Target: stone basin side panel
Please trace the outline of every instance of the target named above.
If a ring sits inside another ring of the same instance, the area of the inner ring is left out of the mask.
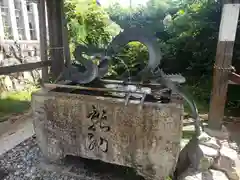
[[[54,161],[58,161],[58,160],[63,158],[64,157],[62,149],[59,146],[60,143],[59,140],[49,135],[51,133],[47,127],[46,129],[46,118],[47,120],[46,108],[47,108],[45,104],[49,99],[53,99],[53,97],[45,95],[46,96],[35,96],[33,93],[31,103],[33,119],[33,124],[36,136],[36,139],[39,146],[44,156],[49,160]],[[37,93],[47,93],[42,90]]]
[[[183,108],[182,104],[177,102],[165,104],[148,103],[144,105],[142,109],[136,104],[130,103],[124,107],[124,101],[119,99],[62,93],[50,92],[46,94],[36,93],[33,97],[34,124],[36,133],[40,148],[49,159],[54,160],[62,158],[66,155],[73,155],[91,159],[98,159],[106,162],[135,168],[138,174],[142,175],[147,179],[161,179],[169,175],[174,171],[180,149],[180,142],[182,134],[182,122]]]

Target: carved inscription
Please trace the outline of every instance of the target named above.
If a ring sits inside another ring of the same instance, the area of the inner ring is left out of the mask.
[[[106,153],[108,150],[108,140],[103,137],[97,135],[97,131],[98,127],[101,132],[109,132],[110,130],[110,126],[104,124],[107,122],[107,118],[106,111],[104,110],[99,111],[96,107],[97,106],[92,105],[92,111],[88,113],[87,118],[90,119],[91,123],[91,124],[88,128],[88,137],[90,141],[90,145],[89,143],[88,148],[89,150],[93,150],[96,148],[100,149],[101,151]]]

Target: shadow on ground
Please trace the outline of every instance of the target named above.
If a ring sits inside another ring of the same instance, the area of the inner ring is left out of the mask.
[[[85,159],[80,157],[72,156],[68,156],[65,158],[66,164],[71,165],[72,165],[72,169],[70,171],[77,174],[80,168],[81,169],[87,169],[89,173],[96,174],[100,174],[103,176],[109,176],[110,179],[116,179],[133,180],[131,179],[138,180],[144,180],[144,178],[140,176],[136,175],[136,173],[134,170],[134,169],[116,165],[114,164],[105,163],[101,161],[97,160]]]

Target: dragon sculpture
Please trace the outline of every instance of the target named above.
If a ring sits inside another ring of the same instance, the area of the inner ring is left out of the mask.
[[[125,30],[115,37],[109,45],[105,53],[100,52],[96,52],[98,51],[92,47],[89,48],[92,50],[86,49],[86,46],[80,45],[76,48],[74,53],[75,59],[82,64],[80,65],[76,64],[73,64],[68,67],[64,69],[63,75],[64,79],[74,81],[80,84],[85,84],[89,83],[95,79],[104,77],[108,71],[108,67],[110,59],[116,54],[126,45],[130,42],[136,41],[140,42],[145,45],[148,49],[149,53],[149,60],[147,66],[141,71],[140,71],[136,77],[131,79],[142,79],[140,80],[148,79],[148,76],[151,75],[154,70],[159,66],[161,58],[161,52],[158,47],[158,43],[155,37],[147,33],[142,29],[130,28]],[[92,59],[96,58],[96,56],[100,56],[100,60],[99,65],[94,64],[91,60],[85,59],[82,55],[83,53],[87,55],[92,56]],[[80,68],[81,65],[84,66],[86,71],[81,71]]]
[[[86,47],[80,46],[77,47],[74,53],[75,58],[82,64],[73,64],[65,68],[63,72],[63,80],[70,80],[76,82],[80,84],[87,84],[91,82],[96,79],[101,79],[107,74],[110,60],[115,59],[111,57],[113,57],[126,45],[130,42],[137,41],[143,44],[147,47],[149,54],[149,59],[147,64],[145,68],[137,74],[138,75],[132,79],[144,81],[147,80],[154,81],[164,86],[174,92],[180,95],[189,105],[191,109],[193,118],[195,119],[195,137],[199,136],[201,131],[200,127],[200,123],[199,119],[198,112],[195,102],[191,99],[179,84],[177,79],[176,82],[172,81],[172,78],[177,75],[168,75],[163,72],[159,67],[162,57],[160,49],[156,37],[148,33],[144,29],[136,28],[129,28],[118,34],[112,41],[108,46],[104,53],[95,51],[96,52],[88,54],[93,59],[100,55],[100,60],[98,65],[91,60],[85,59],[82,55],[83,52],[89,52]]]
[[[131,79],[137,79],[139,78],[144,81],[151,77],[148,76],[151,75],[156,68],[160,65],[160,61],[162,57],[161,52],[158,45],[157,39],[153,36],[143,29],[135,28],[130,28],[126,29],[114,38],[108,47],[107,51],[107,55],[115,54],[119,52],[124,46],[130,42],[137,41],[143,44],[147,47],[149,55],[149,58],[147,66],[141,71],[140,71],[136,77]]]

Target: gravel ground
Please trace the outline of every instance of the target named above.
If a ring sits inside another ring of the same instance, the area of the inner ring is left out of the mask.
[[[0,180],[133,180],[142,180],[143,178],[136,176],[133,170],[131,169],[104,163],[98,161],[88,160],[77,157],[67,157],[60,165],[52,164],[47,163],[44,159],[36,143],[34,135],[11,150],[0,156]]]

